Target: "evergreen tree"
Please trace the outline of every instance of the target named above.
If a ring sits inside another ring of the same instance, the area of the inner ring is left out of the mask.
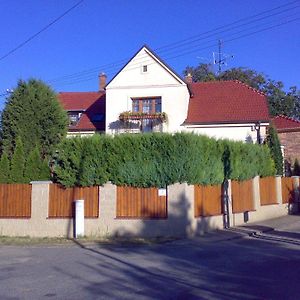
[[[39,176],[38,180],[50,180],[51,177],[49,165],[47,159],[44,159],[41,163],[40,169],[39,172]]]
[[[11,160],[11,181],[14,183],[22,183],[26,182],[25,178],[24,177],[24,168],[25,162],[23,145],[22,141],[20,137],[18,137],[16,143],[15,149]]]
[[[42,180],[49,180],[50,176],[50,170],[46,160],[42,160],[40,154],[39,148],[36,146],[30,153],[26,162],[25,167],[24,173],[24,177],[27,182]]]
[[[298,159],[295,159],[293,170],[293,175],[296,176],[300,176],[300,165]]]
[[[268,145],[273,159],[275,164],[276,174],[279,175],[283,175],[283,158],[279,140],[277,132],[274,126],[272,124],[268,129],[268,135],[266,140],[266,144]]]
[[[43,157],[49,155],[66,134],[67,130],[67,116],[57,99],[56,95],[52,89],[41,81],[32,79],[27,82],[20,80],[17,87],[7,100],[1,118],[1,128],[2,150],[6,151],[10,157],[14,150],[14,142],[19,136],[23,142],[24,150],[26,157],[37,144],[40,148]]]
[[[0,183],[9,183],[10,181],[10,166],[8,156],[6,153],[3,153],[1,157],[0,164]]]

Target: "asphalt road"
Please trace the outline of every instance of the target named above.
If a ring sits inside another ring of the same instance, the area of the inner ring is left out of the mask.
[[[282,221],[277,230],[270,231],[276,224],[267,223],[258,224],[248,228],[239,228],[229,232],[214,233],[205,237],[191,240],[181,240],[155,245],[144,245],[36,246],[29,247],[1,246],[0,251],[0,299],[147,299],[282,299],[300,299],[300,217],[296,217],[287,222]],[[264,229],[265,233],[259,233],[257,225]],[[248,233],[255,229],[256,230],[252,237],[248,237]]]

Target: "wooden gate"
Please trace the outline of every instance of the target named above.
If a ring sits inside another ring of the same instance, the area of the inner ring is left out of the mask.
[[[282,177],[282,203],[293,203],[294,201],[295,196],[294,187],[294,181],[292,177]]]
[[[141,188],[131,187],[117,186],[117,218],[152,218],[156,219],[161,218],[167,218],[167,195],[161,195],[160,197],[158,188]]]

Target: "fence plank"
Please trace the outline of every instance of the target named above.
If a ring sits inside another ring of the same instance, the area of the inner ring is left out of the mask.
[[[137,188],[133,187],[117,186],[117,208],[116,210],[117,218],[151,218],[155,219],[160,218],[167,218],[167,196],[158,196],[158,188]]]
[[[294,189],[294,181],[292,177],[282,177],[282,203],[293,203],[294,201],[295,194]]]
[[[231,181],[232,193],[232,205],[233,213],[237,213],[249,211],[254,211],[253,190],[252,179],[244,181],[238,182],[240,181]]]
[[[0,184],[0,218],[31,218],[31,184]]]
[[[222,185],[209,185],[205,186],[201,185],[195,185],[194,188],[194,213],[195,217],[206,216],[211,216],[218,215],[222,214]]]
[[[276,178],[274,177],[264,177],[266,178],[261,178],[259,179],[260,195],[260,201],[261,205],[268,205],[277,204],[276,185]]]
[[[95,218],[99,216],[99,187],[95,186],[91,187],[81,187],[65,188],[57,184],[50,184],[49,203],[49,218],[70,218],[74,217],[74,200],[84,199],[84,209],[86,218]]]

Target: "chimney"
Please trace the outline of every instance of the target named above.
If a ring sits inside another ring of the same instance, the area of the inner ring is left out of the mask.
[[[99,91],[104,91],[104,89],[106,86],[106,82],[107,76],[106,74],[102,72],[103,73],[99,74],[98,79],[99,77]]]
[[[191,84],[193,81],[192,75],[193,74],[189,73],[185,76],[185,81],[187,84]]]

